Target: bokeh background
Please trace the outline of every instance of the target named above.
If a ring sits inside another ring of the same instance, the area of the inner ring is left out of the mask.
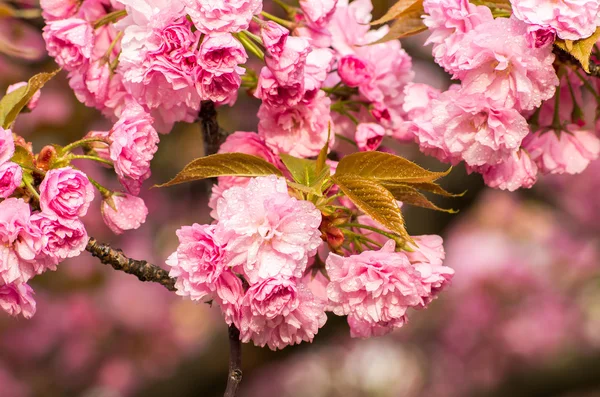
[[[479,175],[468,175],[460,165],[442,183],[450,192],[467,192],[462,198],[438,200],[439,204],[461,210],[454,215],[404,207],[409,233],[443,235],[447,252],[446,264],[457,270],[453,285],[426,311],[414,312],[405,328],[385,337],[366,340],[351,340],[344,319],[332,316],[313,342],[275,352],[244,344],[241,397],[347,397],[560,396],[569,397],[600,396],[600,162],[596,161],[582,175],[544,178],[531,190],[508,193],[485,188]],[[39,310],[31,321],[0,315],[0,397],[55,396],[111,397],[122,396],[222,396],[226,381],[228,354],[227,329],[217,309],[185,300],[163,289],[102,265],[87,253],[33,280]],[[147,222],[140,229],[116,238],[101,222],[98,201],[85,219],[90,235],[123,249],[127,255],[161,265],[177,244],[175,232],[181,225],[209,222],[207,206],[210,182],[200,182],[163,189],[147,189],[142,195],[151,211]],[[38,149],[49,143],[67,144],[93,130],[108,130],[111,126],[100,114],[77,103],[62,74],[44,87],[38,108],[20,117],[14,129]],[[45,54],[40,21],[22,21],[0,18],[0,44],[8,42],[27,50],[28,61],[0,55],[0,91],[39,72],[56,68]],[[153,176],[147,186],[168,180],[189,161],[204,154],[200,126],[179,124],[172,133],[163,137],[152,168]],[[443,89],[450,83],[446,75],[433,63],[423,35],[403,40],[403,46],[412,55],[417,80]],[[236,107],[219,109],[220,125],[227,130],[255,131],[258,102],[241,93]],[[421,156],[415,146],[385,142],[386,146],[428,168],[439,170],[446,168],[433,159]],[[109,186],[117,183],[105,168],[81,164],[93,177]],[[375,15],[381,15],[392,2],[374,0]]]

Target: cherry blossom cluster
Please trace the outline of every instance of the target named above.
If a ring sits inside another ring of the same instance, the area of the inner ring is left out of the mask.
[[[425,307],[450,280],[454,272],[442,264],[444,254],[441,238],[437,236],[415,237],[419,244],[405,251],[396,251],[394,239],[380,239],[380,250],[341,250],[323,231],[323,216],[313,203],[290,196],[285,179],[273,176],[255,178],[227,189],[217,199],[213,215],[216,220],[214,224],[185,226],[177,232],[180,245],[166,262],[171,268],[170,276],[177,277],[177,293],[198,301],[212,301],[218,304],[228,324],[235,324],[240,331],[242,341],[277,349],[312,339],[326,321],[326,311],[348,316],[352,337],[365,337],[383,335],[401,326],[407,321],[407,309]],[[320,255],[329,253],[325,263],[321,262]]]
[[[555,3],[511,0],[513,15],[494,16],[490,8],[460,0],[424,0],[426,14],[424,21],[431,33],[426,43],[433,44],[434,60],[459,82],[443,93],[427,85],[417,84],[408,86],[405,92],[408,99],[405,107],[411,119],[406,125],[423,152],[451,164],[464,161],[469,171],[481,173],[487,185],[512,191],[522,187],[532,187],[539,173],[580,173],[600,154],[600,141],[596,135],[592,109],[587,120],[583,114],[582,86],[591,82],[577,71],[556,64],[552,46],[556,38],[575,40],[587,38],[596,30],[600,4],[596,1],[559,2]]]

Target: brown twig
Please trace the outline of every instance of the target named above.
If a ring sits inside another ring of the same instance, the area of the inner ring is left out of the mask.
[[[228,135],[226,131],[220,128],[217,119],[217,114],[215,104],[211,101],[203,101],[198,116],[198,118],[202,128],[206,155],[215,154]]]
[[[242,372],[241,367],[242,363],[240,333],[238,329],[232,324],[228,329],[230,349],[229,366],[229,371],[227,385],[224,397],[235,397],[240,383],[242,379]]]
[[[161,284],[170,291],[176,291],[175,284],[176,279],[169,276],[168,272],[160,267],[143,260],[136,260],[128,257],[119,249],[112,248],[108,244],[100,243],[92,237],[90,237],[87,245],[86,250],[96,257],[104,264],[110,265],[116,270],[124,271],[126,273],[134,275],[141,281],[148,282],[155,282]]]

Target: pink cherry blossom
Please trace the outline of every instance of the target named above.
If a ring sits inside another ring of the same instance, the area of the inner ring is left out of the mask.
[[[64,19],[68,18],[72,16],[76,13],[78,6],[77,0],[40,0],[40,5],[42,9],[42,14],[45,20],[49,21],[54,20],[60,19]]]
[[[581,128],[576,125],[569,125],[566,130],[559,133],[550,130],[545,132],[541,131],[528,135],[524,141],[523,146],[529,153],[532,160],[535,161],[541,173],[561,174],[563,173],[572,174],[577,174],[586,169],[590,162],[597,159],[600,153],[600,140],[591,132]]]
[[[351,328],[351,337],[368,337],[374,335],[382,335],[403,325],[407,321],[406,312],[409,307],[424,307],[445,283],[446,278],[433,271],[433,266],[427,262],[417,262],[424,265],[423,270],[429,270],[422,275],[413,265],[405,253],[395,251],[395,244],[393,240],[389,240],[380,251],[365,251],[358,255],[344,257],[331,253],[327,259],[326,268],[331,281],[327,288],[329,300],[336,315],[348,315],[348,321]]]
[[[33,297],[33,290],[27,283],[10,283],[8,284],[4,284],[0,286],[0,308],[1,308],[10,315],[15,316],[22,314],[24,318],[29,319],[35,314],[36,308],[36,303]]]
[[[328,24],[334,13],[337,5],[337,0],[300,0],[300,6],[303,12],[303,13],[310,25],[320,28],[324,27]]]
[[[159,140],[158,134],[152,125],[152,119],[139,105],[130,104],[123,112],[120,118],[111,130],[110,158],[114,163],[115,171],[126,189],[135,196],[139,193],[142,182],[150,176],[150,163],[156,151]]]
[[[199,63],[204,69],[214,73],[221,73],[232,72],[238,70],[237,66],[245,63],[248,57],[243,45],[230,34],[216,34],[205,37],[200,47],[199,58]]]
[[[254,15],[259,14],[262,10],[262,0],[215,0],[210,2],[206,2],[201,0],[185,0],[185,10],[198,30],[203,33],[207,34],[219,32],[232,33],[247,29],[251,20]]]
[[[407,115],[409,120],[427,113],[427,108],[430,106],[431,100],[437,98],[440,94],[439,90],[426,84],[416,83],[408,83],[404,90],[404,95],[405,99],[403,105],[403,110]]]
[[[177,231],[179,245],[176,251],[167,258],[166,264],[171,267],[170,276],[177,277],[176,286],[178,295],[187,296],[196,301],[207,301],[213,299],[213,294],[217,288],[217,282],[221,275],[228,269],[226,258],[225,245],[215,237],[215,225],[204,225],[194,224],[190,226],[184,226]]]
[[[29,101],[27,104],[27,109],[31,111],[35,109],[39,101],[39,99],[41,95],[41,91],[39,90],[38,90]],[[8,87],[6,93],[8,94],[20,88],[25,87],[29,84],[26,82],[20,82],[11,85]]]
[[[12,162],[8,162],[0,165],[0,198],[7,198],[20,186],[22,179],[22,171],[21,167],[17,164]]]
[[[375,72],[375,66],[368,61],[357,56],[350,54],[341,58],[338,65],[338,73],[343,83],[350,87],[358,87],[371,81]]]
[[[529,132],[527,123],[523,116],[515,109],[493,106],[480,95],[466,95],[460,90],[453,90],[443,93],[438,99],[432,100],[432,126],[438,136],[443,137],[443,145],[439,150],[447,150],[454,158],[463,159],[469,166],[495,165],[507,158],[518,149],[523,139]]]
[[[63,219],[52,213],[46,213],[43,212],[32,215],[31,219],[31,223],[39,229],[44,237],[44,243],[36,260],[43,262],[48,269],[55,270],[57,264],[68,258],[72,258],[78,256],[85,250],[88,240],[88,235],[82,222],[78,219]]]
[[[273,108],[282,108],[294,106],[300,102],[304,97],[304,80],[291,81],[288,84],[282,85],[278,82],[273,73],[268,67],[262,67],[258,80],[258,84],[254,94],[255,97],[260,99],[266,105]]]
[[[304,78],[304,67],[306,62],[306,58],[310,51],[310,46],[308,41],[303,38],[289,36],[285,42],[284,47],[279,57],[266,57],[265,60],[267,66],[272,72],[279,84],[286,86],[291,85],[296,82],[302,82]]]
[[[13,157],[15,149],[14,140],[13,135],[11,130],[0,127],[0,165],[8,161]]]
[[[266,53],[271,57],[277,59],[280,57],[284,50],[287,39],[289,35],[289,31],[277,23],[270,21],[266,21],[261,27],[260,33]]]
[[[252,285],[245,295],[241,307],[241,320],[239,321],[240,337],[243,342],[253,341],[255,345],[262,347],[268,345],[271,350],[281,349],[289,345],[299,344],[303,341],[311,342],[318,331],[325,323],[327,319],[324,308],[325,302],[315,297],[303,284],[299,284],[294,280],[279,275],[265,279],[256,284]]]
[[[513,15],[520,20],[528,24],[541,26],[555,31],[558,37],[567,40],[576,40],[588,37],[595,31],[597,23],[597,19],[600,8],[600,2],[597,0],[571,0],[556,2],[551,2],[535,0],[511,0]]]
[[[47,172],[40,186],[40,206],[42,210],[47,213],[53,213],[61,218],[70,219],[85,216],[90,205],[94,197],[94,188],[84,173],[69,167],[63,167],[65,168],[53,169]]]
[[[532,49],[527,42],[527,26],[518,20],[503,18],[498,18],[493,21],[482,24],[465,35],[457,52],[459,67],[453,74],[461,80],[464,94],[482,93],[496,103],[509,107],[515,107],[519,110],[530,110],[540,106],[542,101],[552,98],[559,81],[552,65],[555,57],[550,46]]]
[[[154,29],[147,25],[128,25],[121,43],[122,51],[119,60],[119,72],[123,77],[123,84],[127,90],[139,104],[151,110],[161,124],[163,132],[169,132],[175,121],[192,121],[200,106],[200,98],[195,85],[195,77],[198,72],[198,53],[196,49],[199,39],[199,32],[192,33],[191,24],[185,17],[178,20],[168,20]],[[157,21],[162,20],[157,16]]]
[[[431,33],[425,44],[433,44],[433,54],[435,61],[447,71],[453,73],[457,68],[456,52],[463,46],[462,42],[464,34],[471,31],[479,25],[493,21],[493,17],[489,8],[485,6],[477,6],[471,3],[467,0],[425,0],[423,4],[426,14],[423,20]]]
[[[513,153],[510,157],[499,164],[494,166],[486,166],[482,169],[478,170],[482,175],[487,186],[494,188],[499,188],[505,190],[514,191],[520,188],[529,188],[533,186],[537,180],[538,167],[526,151],[521,150]]]
[[[124,193],[112,194],[112,204],[114,204],[114,210],[107,201],[103,201],[101,208],[102,219],[107,226],[116,234],[121,234],[125,231],[139,228],[145,222],[148,211],[143,199]]]
[[[239,324],[240,318],[240,309],[244,294],[244,288],[239,277],[233,273],[230,269],[227,269],[222,272],[220,276],[216,281],[216,288],[214,296],[215,301],[219,304],[220,308],[225,320],[228,325],[234,324]]]
[[[290,277],[298,277],[302,276],[310,256],[314,255],[321,244],[320,232],[321,214],[312,203],[294,198],[289,196],[285,179],[274,176],[253,178],[246,187],[234,186],[224,192],[217,204],[218,221],[216,234],[227,243],[228,259],[229,264],[244,274],[252,284],[259,280],[278,275]]]
[[[26,282],[36,274],[43,272],[46,269],[35,261],[37,255],[40,253],[43,242],[41,232],[36,226],[31,223],[31,211],[29,205],[21,199],[9,198],[0,203],[0,280],[7,285],[16,281]]]
[[[554,30],[549,28],[544,27],[537,25],[527,25],[527,34],[526,36],[528,44],[531,48],[541,48],[550,45],[554,42],[556,38],[556,34]]]
[[[372,151],[377,149],[381,143],[385,134],[385,129],[381,125],[374,123],[360,123],[356,129],[355,140],[360,151]]]
[[[214,73],[204,70],[199,70],[196,83],[198,92],[202,100],[210,100],[217,103],[233,104],[237,97],[237,91],[241,85],[241,74],[243,74],[243,68],[236,68],[234,72],[222,73]]]
[[[92,26],[86,21],[81,18],[74,18],[62,19],[48,22],[44,28],[43,36],[46,42],[46,47],[50,56],[54,57],[57,63],[68,70],[74,70],[88,63],[91,56],[94,43],[94,32]]]
[[[330,113],[330,100],[321,90],[310,104],[300,103],[293,107],[285,108],[272,108],[263,103],[258,112],[259,121],[258,130],[260,136],[264,138],[267,145],[277,153],[285,153],[299,157],[305,157],[316,156],[327,141],[329,128],[333,129]],[[330,142],[333,143],[334,137],[332,133]]]
[[[350,2],[347,0],[338,0],[336,8],[328,27],[331,37],[331,46],[342,56],[354,53],[356,46],[368,44],[374,42],[381,37],[381,35],[374,37],[368,33],[370,29],[369,24],[372,18],[371,13],[373,6],[371,0],[357,0]]]

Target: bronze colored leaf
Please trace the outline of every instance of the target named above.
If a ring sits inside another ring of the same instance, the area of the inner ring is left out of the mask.
[[[397,233],[408,241],[412,241],[404,226],[404,221],[399,207],[393,195],[385,188],[380,184],[373,180],[354,175],[340,175],[336,174],[333,178],[334,181],[348,198],[362,211],[392,231]]]
[[[600,37],[600,26],[590,37],[575,41],[557,39],[554,44],[555,46],[568,53],[576,59],[587,73],[590,73],[589,65],[591,53],[594,46]]]
[[[419,3],[421,7],[414,9],[408,10],[401,14],[391,25],[388,33],[382,38],[368,45],[373,45],[414,35],[426,30],[427,28],[422,19],[422,15],[424,15],[424,11],[422,7],[422,3]]]
[[[383,24],[390,21],[398,18],[404,13],[424,8],[423,7],[423,0],[399,0],[387,11],[385,15],[375,21],[371,22],[371,25],[378,25]]]
[[[336,176],[352,175],[356,175],[361,177],[375,180],[381,183],[387,182],[412,183],[430,183],[448,174],[450,170],[443,172],[434,172],[427,170],[408,160],[392,154],[381,152],[371,151],[373,152],[360,152],[349,155],[341,159],[337,167],[336,172]]]
[[[164,187],[197,180],[222,176],[258,177],[259,176],[276,175],[281,176],[282,172],[272,164],[261,158],[256,156],[240,153],[221,153],[199,158],[191,162],[174,178],[165,184],[157,185],[157,187]]]
[[[401,184],[397,183],[383,186],[391,192],[395,199],[407,204],[421,207],[434,210],[451,213],[456,213],[457,211],[450,209],[444,209],[439,207],[433,203],[425,196],[413,187],[405,184]]]

